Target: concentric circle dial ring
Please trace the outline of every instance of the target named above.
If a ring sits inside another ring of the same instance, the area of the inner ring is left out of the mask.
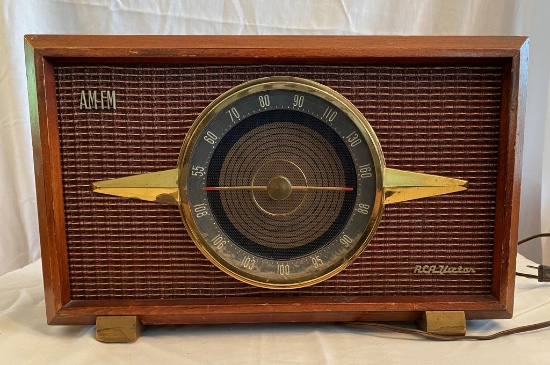
[[[271,288],[295,288],[310,285],[326,279],[345,268],[364,248],[378,224],[382,210],[382,186],[383,160],[377,139],[364,117],[344,98],[333,90],[308,80],[277,77],[253,81],[230,90],[212,103],[199,117],[185,140],[179,163],[179,184],[184,222],[199,249],[215,264],[228,274],[254,285]]]

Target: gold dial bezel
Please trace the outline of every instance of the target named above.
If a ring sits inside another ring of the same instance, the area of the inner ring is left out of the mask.
[[[237,86],[225,92],[208,105],[197,118],[188,132],[181,148],[178,163],[178,183],[180,199],[179,209],[188,233],[199,250],[215,265],[225,273],[239,280],[255,286],[273,289],[291,289],[309,286],[325,280],[342,271],[362,253],[374,234],[382,216],[384,199],[383,188],[384,160],[380,144],[371,126],[359,110],[346,98],[331,88],[313,81],[295,77],[277,76],[252,80]],[[187,181],[190,171],[189,163],[195,146],[200,136],[214,117],[226,107],[244,96],[257,92],[280,89],[299,91],[314,95],[327,101],[346,114],[359,130],[373,157],[375,179],[375,197],[370,218],[362,235],[354,246],[337,266],[330,266],[324,270],[320,270],[318,275],[303,280],[292,282],[264,282],[236,268],[230,267],[219,261],[211,251],[210,246],[200,232],[191,213],[187,192]]]

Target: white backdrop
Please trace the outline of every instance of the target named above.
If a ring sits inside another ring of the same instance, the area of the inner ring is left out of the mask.
[[[85,0],[0,0],[0,144],[0,275],[39,259],[39,246],[31,144],[24,62],[23,35],[31,33],[118,34],[263,34],[435,35],[531,35],[531,48],[523,172],[520,238],[550,228],[550,146],[542,142],[550,139],[550,109],[549,105],[550,65],[550,27],[547,19],[550,14],[550,1],[540,0],[527,1],[503,0],[423,0],[419,1],[399,0],[335,0],[299,1],[287,0],[265,1],[175,1]],[[540,262],[542,250],[539,241],[521,248],[528,257]],[[550,263],[550,247],[544,255]],[[541,196],[545,200],[541,209]]]

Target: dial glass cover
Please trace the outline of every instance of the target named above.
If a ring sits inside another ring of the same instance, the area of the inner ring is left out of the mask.
[[[180,206],[186,227],[200,250],[217,266],[230,275],[254,285],[272,288],[296,288],[314,284],[330,277],[341,271],[362,252],[376,228],[382,212],[382,186],[383,160],[380,147],[375,135],[365,118],[349,101],[332,89],[308,80],[288,77],[272,77],[252,81],[230,90],[219,97],[200,115],[187,136],[180,155],[178,183],[183,202]]]

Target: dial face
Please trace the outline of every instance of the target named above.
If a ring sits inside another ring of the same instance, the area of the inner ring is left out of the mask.
[[[350,102],[333,90],[308,80],[286,77],[274,77],[253,81],[239,86],[220,96],[201,114],[189,132],[180,155],[178,184],[183,203],[180,207],[187,228],[198,247],[213,263],[232,276],[254,285],[271,288],[296,288],[314,284],[337,274],[362,252],[376,228],[382,212],[382,186],[383,160],[379,144],[367,121]]]

